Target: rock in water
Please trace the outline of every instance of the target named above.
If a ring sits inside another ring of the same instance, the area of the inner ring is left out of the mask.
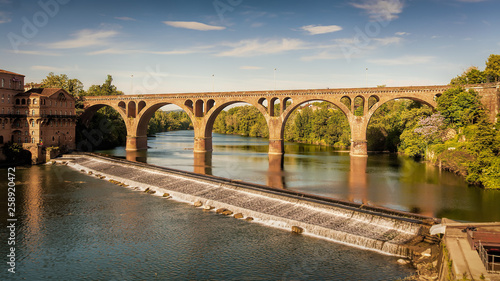
[[[304,229],[303,231],[303,228],[296,226],[292,226],[292,232],[295,233],[299,234],[303,233]]]
[[[242,219],[244,217],[243,214],[239,213],[238,213],[234,215],[234,218],[238,219]]]
[[[197,200],[194,204],[195,207],[200,207],[204,204],[202,202],[198,201]]]

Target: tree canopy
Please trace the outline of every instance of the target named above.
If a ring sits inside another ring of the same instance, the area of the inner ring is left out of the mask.
[[[500,80],[500,55],[492,54],[491,54],[486,62],[486,68],[484,72],[485,74],[491,82],[499,82]]]
[[[76,98],[84,92],[83,88],[83,84],[80,80],[76,79],[69,79],[66,74],[62,74],[56,75],[51,71],[46,78],[42,80],[42,88],[61,88],[65,90],[69,93]]]
[[[112,84],[113,79],[111,75],[107,75],[107,79],[105,81],[102,85],[94,85],[90,86],[85,95],[92,96],[97,96],[116,95],[121,95],[125,94],[121,91],[117,90],[116,86]]]

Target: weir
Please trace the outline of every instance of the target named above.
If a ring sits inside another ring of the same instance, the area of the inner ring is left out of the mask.
[[[247,183],[237,182],[222,178],[191,173],[187,172],[88,153],[66,155],[57,161],[65,161],[68,166],[80,171],[98,176],[102,179],[120,182],[130,188],[143,191],[148,190],[158,196],[168,193],[174,200],[190,203],[198,203],[201,208],[227,209],[235,213],[241,213],[245,217],[252,217],[254,221],[275,227],[290,230],[294,227],[302,229],[304,234],[328,239],[353,246],[401,257],[412,258],[414,246],[423,240],[430,226],[438,222],[436,219],[415,214],[339,200]]]

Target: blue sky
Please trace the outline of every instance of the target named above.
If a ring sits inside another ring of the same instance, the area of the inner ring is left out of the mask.
[[[500,0],[347,0],[337,1],[315,0],[310,1],[212,0],[157,1],[55,0],[0,0],[0,68],[24,74],[27,82],[40,82],[49,72],[64,73],[83,82],[86,88],[93,84],[102,84],[108,73],[113,76],[115,85],[127,94],[249,90],[361,87],[381,85],[398,86],[447,84],[449,80],[473,64],[483,69],[487,58],[491,53],[500,54]]]

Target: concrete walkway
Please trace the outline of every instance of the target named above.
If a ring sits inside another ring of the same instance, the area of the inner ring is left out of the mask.
[[[461,231],[468,227],[473,226],[478,228],[485,227],[500,232],[500,223],[460,223],[444,218],[441,224],[446,226],[446,232],[443,241],[449,254],[449,258],[452,262],[451,275],[454,279],[463,280],[500,280],[500,274],[493,274],[488,273],[481,260],[477,251],[472,249],[467,238],[467,233]],[[449,280],[450,275],[447,266],[448,261],[444,261],[439,280]]]

